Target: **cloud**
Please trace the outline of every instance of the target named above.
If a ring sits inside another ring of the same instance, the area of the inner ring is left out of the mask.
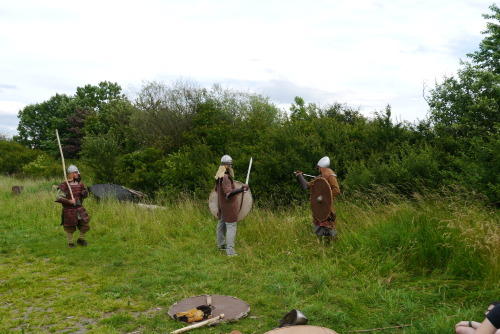
[[[421,95],[424,82],[432,83],[446,75],[454,74],[460,66],[458,61],[478,49],[486,23],[482,15],[489,12],[490,0],[409,0],[405,1],[349,0],[312,0],[306,3],[296,0],[257,0],[249,2],[222,0],[205,1],[199,0],[87,1],[83,4],[59,0],[19,0],[5,3],[0,11],[0,71],[4,83],[0,85],[0,114],[15,116],[20,105],[43,102],[56,94],[74,94],[77,87],[107,81],[116,82],[123,87],[147,81],[186,77],[205,84],[226,83],[268,94],[274,102],[290,104],[295,96],[301,96],[308,102],[324,105],[335,102],[362,108],[367,114],[391,104],[394,114],[409,120],[426,117],[427,107]],[[17,100],[18,106],[3,107]]]
[[[23,109],[26,105],[25,103],[13,101],[0,101],[0,115],[17,115],[19,111],[19,110]]]

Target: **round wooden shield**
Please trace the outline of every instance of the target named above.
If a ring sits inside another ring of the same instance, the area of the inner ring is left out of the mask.
[[[238,203],[239,211],[237,221],[238,222],[244,219],[248,214],[251,210],[253,203],[253,199],[250,188],[248,191],[240,193],[236,195]],[[217,219],[218,207],[218,195],[216,191],[212,190],[209,197],[209,208],[213,216]],[[244,185],[242,182],[234,180],[235,188],[239,188]]]
[[[330,185],[327,180],[321,177],[318,177],[311,182],[313,182],[311,188],[310,201],[313,217],[320,221],[324,221],[329,217],[331,210],[333,198]]]
[[[211,306],[212,310],[211,316],[214,317],[224,314],[223,321],[229,322],[234,321],[247,316],[250,310],[249,304],[240,299],[235,297],[222,295],[201,295],[187,298],[172,305],[168,312],[169,315],[173,320],[176,313],[185,312],[201,305],[206,305]]]
[[[332,330],[327,328],[314,326],[304,325],[298,325],[296,326],[291,326],[280,328],[275,329],[265,333],[266,334],[321,334],[338,334],[338,333]]]

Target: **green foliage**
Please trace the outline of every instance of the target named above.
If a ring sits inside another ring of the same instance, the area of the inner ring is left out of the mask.
[[[45,153],[42,153],[33,161],[23,166],[22,170],[25,175],[30,177],[37,178],[44,178],[48,179],[63,175],[62,168],[60,162],[56,161],[53,157]]]
[[[179,193],[191,194],[199,198],[207,198],[214,185],[214,177],[219,165],[220,157],[213,154],[209,147],[204,144],[200,144],[190,147],[185,147],[178,152],[170,154],[167,158],[162,172],[161,179],[164,186],[160,191],[161,195],[169,199],[173,199],[178,198]]]
[[[492,203],[500,204],[500,199],[498,187],[498,149],[500,141],[499,129],[500,113],[500,74],[498,62],[500,55],[499,51],[500,23],[499,9],[494,3],[490,8],[494,13],[483,17],[497,21],[487,23],[486,36],[480,44],[480,50],[468,55],[472,62],[462,62],[463,68],[459,70],[456,77],[445,77],[443,83],[439,84],[429,93],[428,100],[430,109],[430,119],[433,123],[435,135],[430,141],[435,147],[441,150],[442,161],[449,162],[443,166],[449,171],[449,181],[455,182],[464,186],[473,191],[478,191],[488,196]]]
[[[75,96],[76,104],[81,108],[92,110],[98,113],[107,107],[107,105],[115,101],[121,101],[126,100],[126,96],[121,92],[122,88],[116,83],[112,83],[107,81],[102,81],[97,86],[87,85],[83,87],[77,87]]]
[[[468,55],[476,63],[480,66],[496,74],[500,74],[500,8],[494,3],[489,7],[493,14],[484,14],[483,18],[493,20],[493,22],[487,22],[487,29],[481,33],[487,35],[481,42],[479,46],[480,50]]]
[[[133,189],[149,193],[152,193],[163,186],[161,178],[162,172],[165,165],[165,159],[162,155],[161,150],[153,148],[149,148],[137,151],[121,156],[117,162],[116,173],[116,180],[120,182],[120,184],[124,184]]]
[[[111,132],[110,134],[91,136],[86,136],[82,146],[82,160],[92,168],[94,175],[94,181],[97,183],[114,183],[117,175],[116,168],[121,152],[120,151],[121,146],[119,141]]]
[[[383,185],[390,185],[404,194],[411,194],[416,191],[422,191],[430,187],[436,189],[443,185],[443,178],[442,167],[439,160],[436,155],[438,152],[429,146],[418,148],[412,147],[408,143],[404,143],[388,157],[375,154],[368,159],[360,162],[351,164],[344,182],[346,187],[356,190],[367,189]]]
[[[18,129],[19,135],[14,137],[14,140],[25,146],[36,149],[40,149],[49,153],[54,156],[58,156],[59,152],[55,131],[57,128],[61,138],[66,138],[69,127],[68,116],[72,115],[75,106],[74,99],[64,94],[56,94],[47,101],[40,103],[28,105],[24,109],[20,110],[18,116],[19,120]]]
[[[458,165],[461,171],[459,174],[460,180],[457,179],[457,183],[464,185],[472,192],[478,192],[484,194],[489,200],[492,203],[500,204],[500,134],[497,130],[495,136],[483,138],[476,137],[471,140],[471,147],[468,153],[464,153],[458,161]]]
[[[37,150],[30,149],[14,141],[0,140],[0,174],[13,174],[22,172],[22,167],[26,164],[36,159],[39,154],[41,154],[41,151]]]
[[[108,82],[77,88],[76,96],[57,95],[46,102],[29,106],[20,112],[20,134],[15,140],[31,147],[39,147],[54,156],[59,156],[53,130],[59,128],[65,154],[71,158],[80,157],[92,167],[96,182],[118,182],[127,186],[171,199],[184,197],[205,198],[210,190],[213,176],[222,154],[230,154],[235,161],[236,179],[243,181],[250,156],[254,158],[251,182],[252,192],[261,205],[286,207],[292,203],[308,200],[297,184],[292,171],[301,170],[309,174],[315,174],[315,164],[322,156],[329,156],[339,179],[342,193],[386,186],[408,196],[431,189],[438,191],[442,186],[459,185],[471,193],[486,196],[491,203],[499,203],[498,155],[499,147],[500,74],[498,70],[498,6],[492,5],[493,14],[484,16],[489,20],[479,51],[468,55],[470,62],[463,62],[456,76],[447,77],[426,96],[430,109],[429,118],[414,125],[392,120],[393,111],[390,105],[368,117],[361,115],[359,110],[340,103],[320,107],[297,96],[291,104],[288,114],[261,95],[228,89],[216,84],[208,89],[193,83],[180,81],[170,85],[159,82],[145,82],[131,103],[122,93],[119,85]]]
[[[465,146],[470,138],[486,136],[496,130],[494,125],[499,123],[500,97],[500,75],[485,70],[480,67],[465,63],[461,63],[466,67],[458,71],[458,77],[445,78],[444,82],[431,91],[428,101],[431,111],[431,119],[434,123],[437,134],[444,137],[450,136]]]
[[[141,142],[134,132],[130,125],[130,120],[136,109],[128,100],[113,100],[108,103],[100,106],[99,112],[92,112],[86,117],[83,132],[88,136],[93,136],[110,134],[119,140],[125,153],[135,151]]]
[[[239,257],[229,258],[217,250],[215,238],[216,219],[209,213],[206,201],[180,200],[151,211],[133,203],[113,202],[97,202],[91,197],[84,203],[91,217],[92,230],[87,234],[88,246],[68,250],[64,232],[59,223],[61,206],[54,202],[53,183],[0,177],[0,263],[0,294],[4,303],[0,310],[0,332],[10,333],[33,332],[40,333],[85,331],[99,333],[167,333],[184,326],[166,316],[166,311],[176,302],[188,297],[205,294],[234,296],[247,302],[251,309],[249,315],[235,323],[203,328],[201,333],[214,334],[237,329],[244,333],[263,333],[276,327],[280,318],[292,308],[301,310],[313,325],[331,328],[340,333],[364,329],[412,324],[400,331],[408,334],[449,332],[458,321],[466,319],[483,320],[485,307],[500,290],[500,237],[498,214],[479,200],[457,189],[406,199],[387,188],[343,197],[337,202],[339,237],[332,245],[319,244],[313,235],[309,206],[291,206],[285,210],[254,208],[248,217],[238,225],[237,249]],[[12,196],[10,189],[13,184],[25,186],[19,196]]]
[[[68,96],[64,94],[57,94],[44,102],[30,105],[19,111],[18,118],[20,119],[18,127],[19,135],[14,137],[16,141],[26,146],[47,152],[55,157],[59,155],[59,151],[55,133],[56,128],[58,130],[62,146],[67,158],[76,158],[81,149],[81,144],[84,133],[83,128],[87,116],[101,112],[105,112],[107,105],[115,101],[125,100],[125,96],[121,94],[121,88],[118,84],[105,81],[96,86],[88,85],[82,88],[78,87],[75,96]]]
[[[144,145],[148,147],[155,146],[167,153],[177,151],[182,145],[183,134],[190,131],[192,119],[196,113],[197,106],[205,93],[205,89],[201,89],[196,86],[197,85],[179,82],[170,87],[158,82],[149,82],[144,84],[141,90],[136,97],[135,104],[137,110],[131,118],[131,125],[134,131],[142,140]]]

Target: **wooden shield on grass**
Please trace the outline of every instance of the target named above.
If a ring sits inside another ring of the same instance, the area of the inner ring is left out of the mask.
[[[172,305],[168,312],[169,316],[173,319],[175,314],[181,312],[185,312],[201,305],[209,305],[212,309],[211,316],[214,318],[224,313],[224,317],[222,321],[228,321],[226,322],[234,321],[247,316],[250,309],[249,305],[241,299],[235,297],[222,295],[200,295],[187,298]]]
[[[338,333],[332,330],[327,328],[314,326],[304,325],[296,325],[298,326],[293,326],[278,328],[267,332],[264,334],[338,334]]]
[[[237,221],[238,222],[244,219],[248,214],[251,210],[253,203],[253,199],[252,194],[250,188],[248,191],[240,193],[236,195],[238,204],[239,210]],[[209,197],[209,208],[213,216],[217,219],[218,207],[218,195],[216,191],[212,190]],[[235,189],[240,188],[244,183],[234,180]]]

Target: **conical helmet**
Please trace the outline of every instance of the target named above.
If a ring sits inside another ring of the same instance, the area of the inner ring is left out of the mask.
[[[78,170],[77,166],[73,165],[70,165],[67,170],[68,173],[79,172],[79,170]]]
[[[322,158],[318,161],[317,166],[325,168],[329,168],[330,166],[330,161],[329,157],[326,156]]]
[[[222,155],[221,161],[221,165],[232,165],[233,163],[232,158],[228,155],[224,155],[223,157]]]

